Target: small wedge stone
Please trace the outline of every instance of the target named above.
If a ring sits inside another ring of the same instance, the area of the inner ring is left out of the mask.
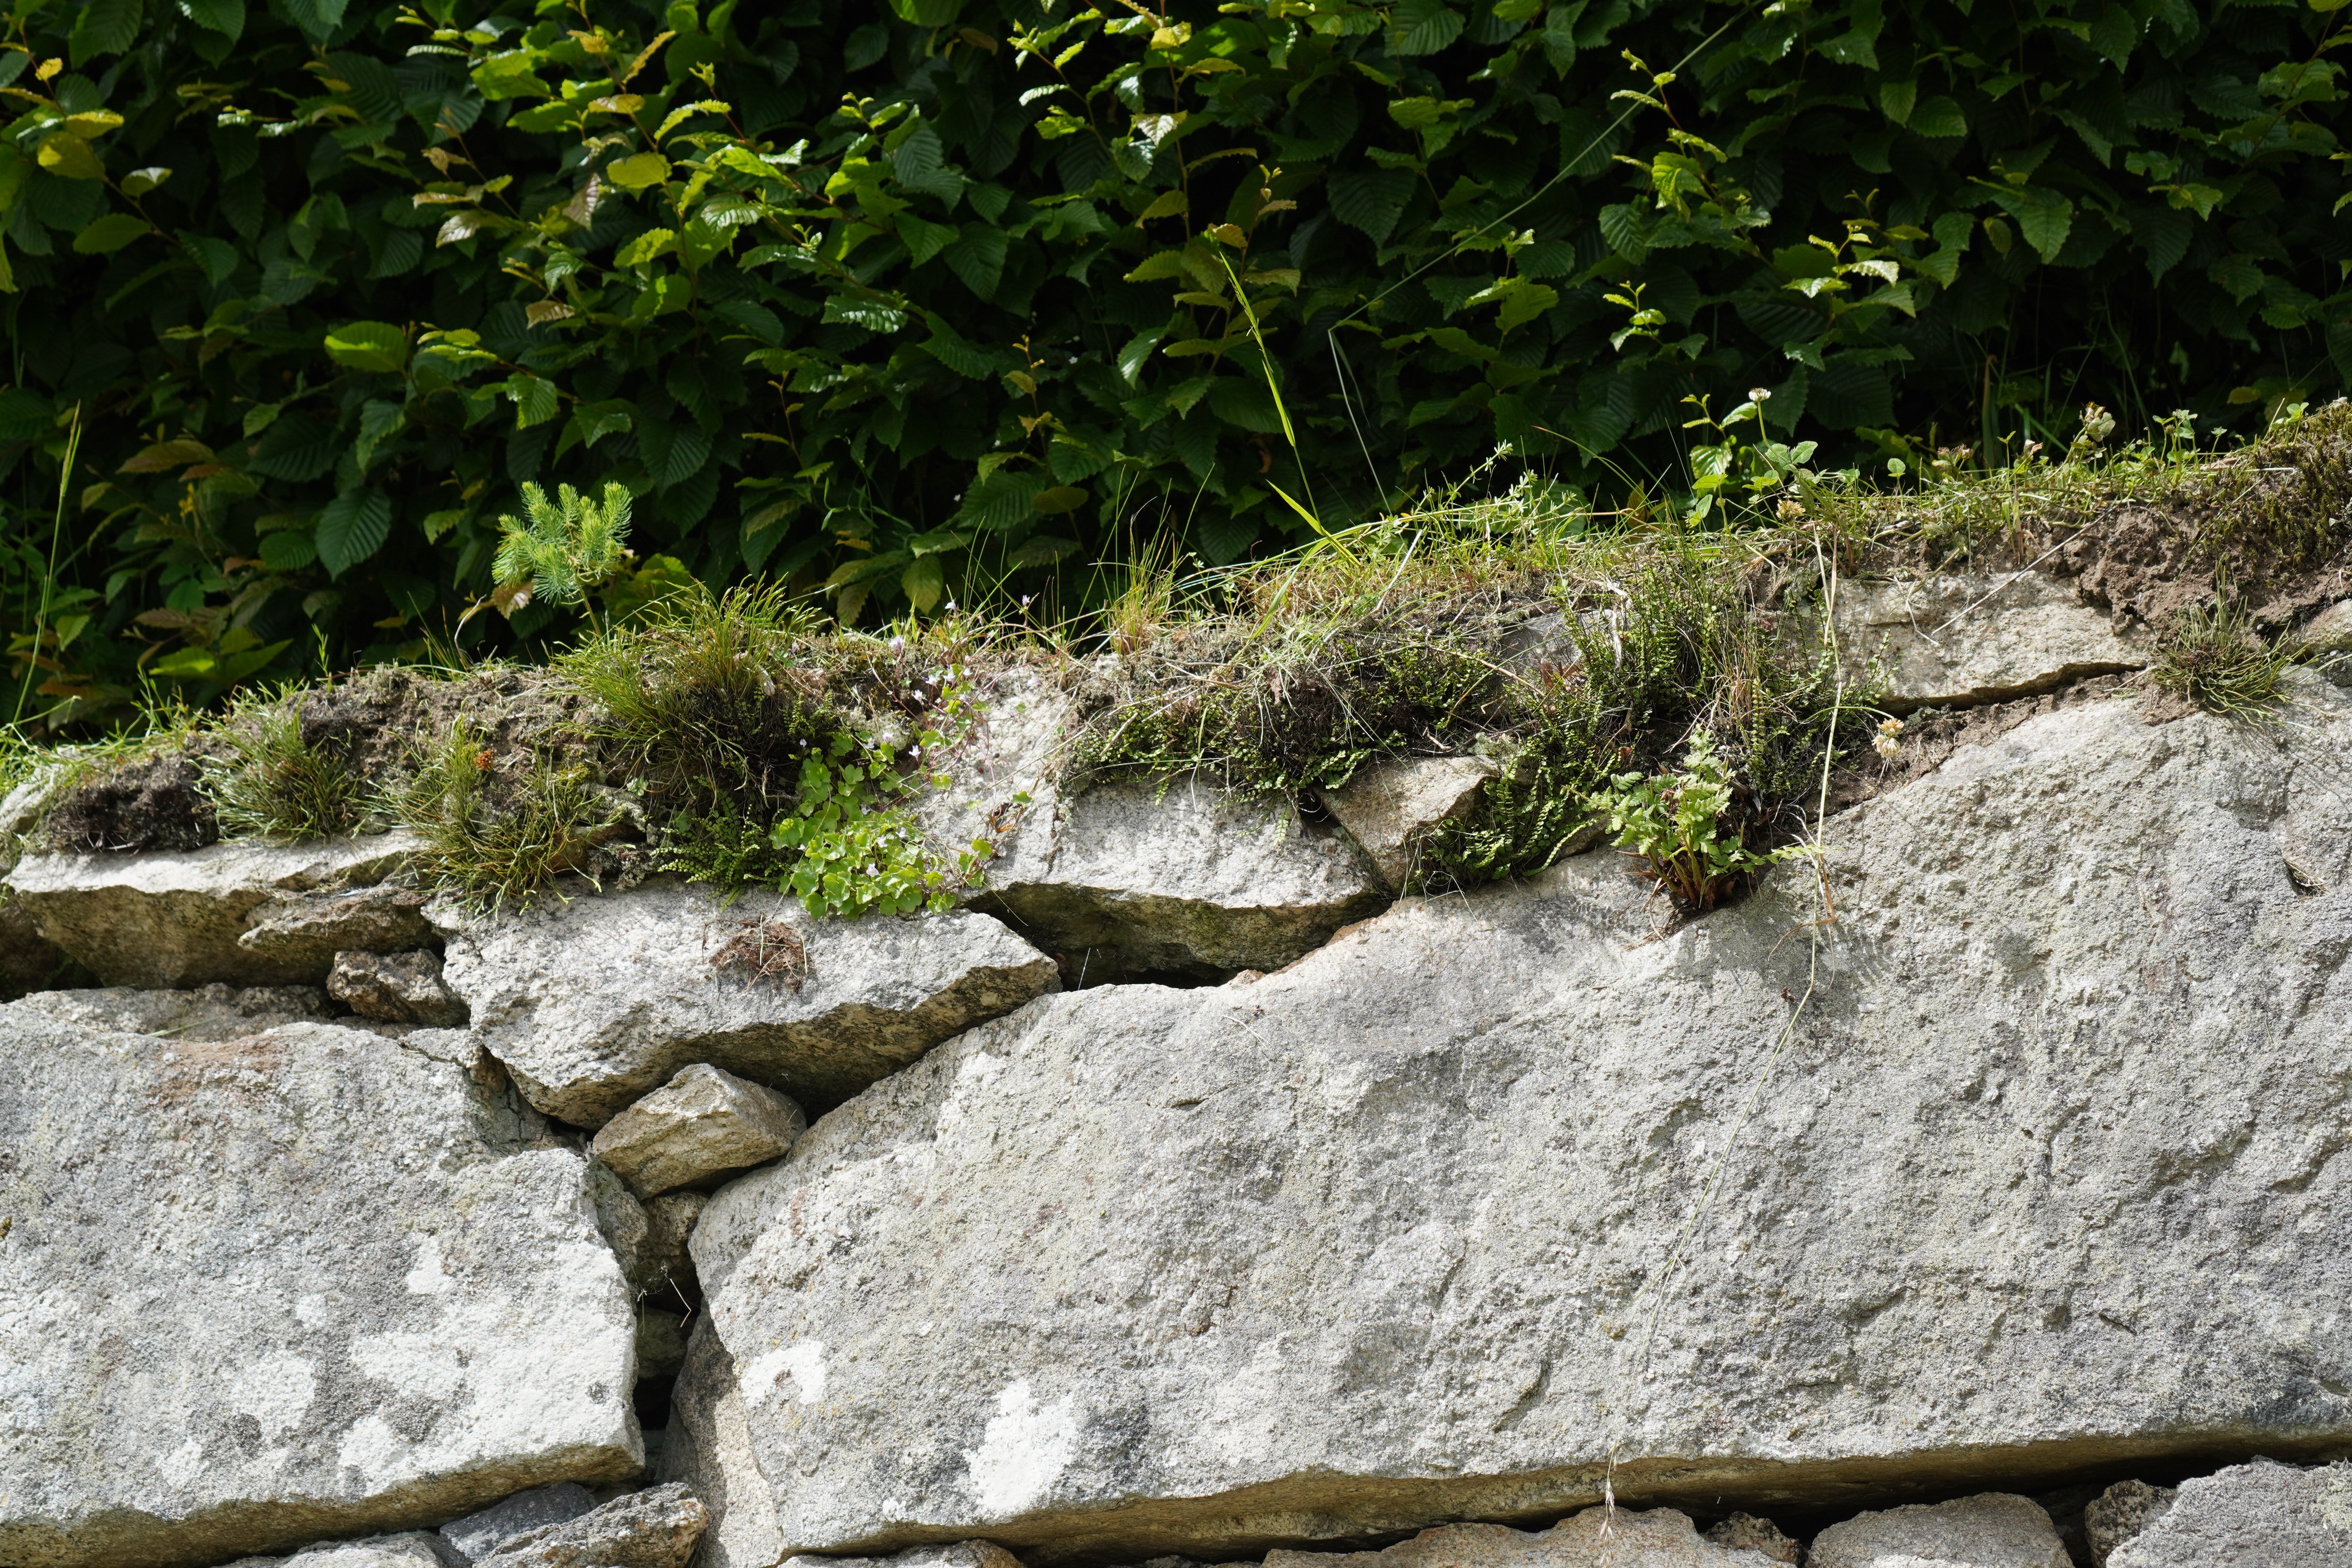
[[[469,1563],[477,1561],[509,1542],[531,1531],[570,1521],[592,1511],[597,1504],[587,1489],[574,1482],[562,1482],[521,1491],[479,1512],[442,1526],[439,1532],[445,1542]]]
[[[643,1198],[782,1157],[806,1127],[805,1116],[788,1097],[705,1063],[684,1067],[665,1085],[609,1121],[593,1140],[593,1151]]]
[[[2084,1537],[2095,1568],[2105,1568],[2114,1551],[2137,1536],[2172,1507],[2179,1489],[2158,1487],[2135,1479],[2116,1483],[2089,1503],[2084,1510]]]
[[[1687,1516],[1674,1509],[1642,1511],[1592,1507],[1543,1531],[1524,1531],[1496,1524],[1456,1524],[1429,1530],[1380,1552],[1332,1553],[1277,1550],[1267,1555],[1264,1568],[1776,1568],[1775,1561],[1758,1550],[1722,1546],[1701,1537]]]
[[[1886,1511],[1866,1512],[1824,1530],[1814,1541],[1808,1559],[1811,1568],[1915,1568],[1923,1562],[1941,1568],[2071,1568],[2071,1561],[2047,1511],[2027,1498],[2009,1493],[1987,1493],[1933,1505],[1907,1505]]]
[[[1391,889],[1403,888],[1432,831],[1468,811],[1497,768],[1481,757],[1398,758],[1362,768],[1345,786],[1321,792],[1322,803],[1349,832]]]
[[[428,950],[391,954],[351,950],[336,954],[327,984],[327,992],[362,1016],[389,1022],[418,1024],[439,1028],[462,1028],[469,1019],[467,1005],[444,982],[442,958]]]
[[[618,1498],[576,1519],[543,1527],[511,1539],[478,1560],[482,1568],[685,1568],[709,1520],[704,1505],[683,1484],[668,1483]]]
[[[344,951],[390,953],[425,947],[435,936],[422,912],[428,895],[414,888],[381,885],[278,898],[257,908],[237,939],[238,947],[267,962],[314,967]]]

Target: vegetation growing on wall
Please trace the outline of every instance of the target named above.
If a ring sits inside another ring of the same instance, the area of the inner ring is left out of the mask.
[[[32,0],[10,11],[0,73],[17,116],[0,152],[0,281],[13,356],[0,400],[6,615],[31,707],[68,721],[122,714],[144,677],[201,704],[236,682],[421,653],[430,634],[486,650],[562,632],[571,613],[543,601],[458,620],[494,589],[499,528],[525,482],[629,488],[642,559],[591,604],[758,571],[825,591],[845,622],[1002,591],[1076,607],[1097,562],[1164,538],[1210,564],[1277,549],[1310,531],[1276,486],[1334,528],[1446,480],[1507,441],[1550,478],[1617,506],[1633,484],[1737,497],[1776,488],[1806,439],[1821,465],[2007,461],[2027,435],[2063,446],[2085,393],[2137,430],[2186,404],[2210,427],[2338,384],[2352,346],[2342,280],[2340,12],[2279,4],[2041,0],[2024,9],[1864,0],[1718,9],[1683,0],[1256,0],[1150,10],[1022,0],[795,0],[786,5],[297,0]]]

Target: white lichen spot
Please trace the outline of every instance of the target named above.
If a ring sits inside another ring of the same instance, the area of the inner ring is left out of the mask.
[[[315,1396],[317,1385],[312,1364],[292,1354],[278,1354],[245,1367],[236,1379],[233,1408],[255,1417],[267,1439],[274,1442],[299,1427]]]
[[[198,1439],[191,1438],[159,1461],[158,1469],[167,1484],[175,1489],[186,1488],[205,1471],[204,1447]]]
[[[823,1399],[827,1377],[824,1343],[819,1341],[805,1341],[768,1352],[754,1359],[740,1376],[739,1385],[746,1405],[755,1405],[777,1394],[780,1378],[790,1375],[798,1404],[813,1405]]]
[[[1022,1512],[1045,1497],[1075,1457],[1078,1429],[1072,1401],[1066,1397],[1045,1406],[1036,1402],[1028,1379],[1023,1377],[1002,1391],[996,1399],[996,1414],[985,1424],[979,1449],[963,1451],[968,1468],[966,1485],[984,1518],[1003,1520]]]
[[[297,1299],[293,1310],[298,1321],[306,1327],[319,1327],[326,1322],[329,1314],[326,1296],[321,1293],[307,1293]]]
[[[374,1485],[398,1472],[407,1445],[380,1415],[370,1414],[352,1427],[340,1448],[337,1460],[343,1469],[360,1471],[362,1487]]]
[[[451,1290],[457,1282],[446,1272],[439,1237],[428,1234],[419,1239],[417,1261],[404,1280],[408,1293],[418,1295],[439,1294]]]

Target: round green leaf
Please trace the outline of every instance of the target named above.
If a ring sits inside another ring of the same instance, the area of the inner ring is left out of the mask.
[[[102,215],[83,228],[73,240],[72,248],[77,254],[109,254],[152,232],[150,225],[134,215],[116,213]]]
[[[608,165],[604,172],[608,182],[625,190],[640,191],[658,184],[668,177],[672,167],[667,159],[655,152],[643,152],[618,160]]]
[[[404,332],[397,327],[383,322],[357,321],[330,330],[323,340],[326,352],[340,364],[362,371],[396,372],[405,365],[408,349]]]
[[[103,177],[103,166],[89,141],[81,137],[67,131],[56,131],[44,138],[37,150],[37,158],[41,168],[62,178],[76,180],[98,180]]]

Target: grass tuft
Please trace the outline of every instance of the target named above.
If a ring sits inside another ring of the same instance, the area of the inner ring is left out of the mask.
[[[560,764],[541,752],[500,765],[491,747],[462,719],[415,756],[413,773],[394,792],[390,802],[395,818],[425,841],[418,871],[427,885],[488,914],[532,902],[555,877],[572,873],[595,877],[593,852],[611,835],[622,814],[595,789],[585,767]]]
[[[2265,645],[2235,598],[2224,592],[2210,603],[2186,609],[2160,634],[2152,676],[2158,687],[2214,714],[2235,718],[2261,720],[2272,716],[2284,670],[2296,660],[2299,650],[2293,638],[2284,636]]]
[[[289,690],[267,698],[245,701],[233,708],[215,732],[230,755],[200,764],[205,793],[212,799],[224,837],[259,837],[297,841],[346,834],[362,824],[364,789],[340,748],[314,745],[305,739],[294,694]]]

